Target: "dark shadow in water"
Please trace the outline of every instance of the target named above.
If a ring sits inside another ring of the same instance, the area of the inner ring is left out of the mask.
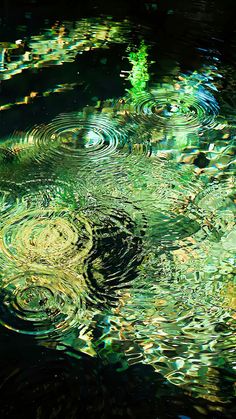
[[[90,99],[94,97],[104,100],[108,98],[117,98],[125,94],[125,87],[119,75],[121,70],[126,68],[127,64],[123,62],[122,57],[124,50],[120,45],[118,47],[113,45],[111,50],[92,50],[80,55],[71,63],[65,63],[61,66],[55,66],[41,69],[35,72],[30,71],[26,71],[17,75],[11,79],[4,81],[0,87],[0,104],[11,102],[13,103],[33,91],[37,91],[38,96],[36,100],[28,105],[17,105],[6,111],[0,113],[1,136],[5,136],[12,132],[12,127],[16,130],[25,130],[35,124],[46,123],[61,112],[68,112],[81,109],[88,104],[93,105],[97,102]],[[55,93],[46,97],[42,97],[42,92],[51,87],[67,83],[77,83],[74,88],[62,94]],[[103,65],[101,62],[105,55],[107,64]]]
[[[0,349],[0,417],[5,419],[26,418],[44,419],[59,418],[67,419],[78,418],[143,418],[181,418],[185,419],[189,418],[198,419],[208,418],[217,419],[234,417],[232,406],[228,406],[227,412],[221,413],[214,410],[214,404],[200,399],[195,400],[184,394],[182,390],[170,384],[160,375],[154,372],[153,367],[140,364],[132,366],[126,371],[117,372],[117,365],[109,366],[103,365],[100,360],[82,355],[80,359],[74,359],[58,351],[37,346],[31,338],[17,335],[1,330]],[[204,409],[205,414],[200,413],[199,409]],[[197,404],[198,410],[194,409]]]

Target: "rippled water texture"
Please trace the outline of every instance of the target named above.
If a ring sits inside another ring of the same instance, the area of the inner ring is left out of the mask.
[[[51,118],[27,124],[29,128],[13,130],[2,138],[0,150],[0,282],[0,324],[16,333],[33,336],[36,343],[78,356],[82,352],[100,359],[106,364],[118,363],[121,370],[140,363],[149,365],[171,383],[182,388],[188,394],[221,403],[228,403],[232,396],[221,390],[222,374],[233,374],[235,359],[235,323],[236,317],[235,268],[236,235],[235,216],[235,118],[234,103],[224,90],[222,79],[228,77],[223,64],[208,51],[201,65],[183,71],[177,63],[171,74],[152,74],[153,46],[142,40],[142,29],[138,41],[132,40],[131,34],[136,28],[129,21],[119,22],[95,18],[59,23],[30,38],[27,49],[17,52],[18,44],[2,42],[2,82],[12,80],[17,74],[51,68],[73,62],[84,54],[103,49],[102,64],[106,68],[106,53],[119,45],[125,55],[120,74],[124,85],[123,93],[112,97],[94,97],[82,106],[75,105],[73,110],[59,112]],[[72,83],[46,89],[2,105],[0,109],[4,114],[22,104],[31,106],[39,99],[62,94],[76,87]]]

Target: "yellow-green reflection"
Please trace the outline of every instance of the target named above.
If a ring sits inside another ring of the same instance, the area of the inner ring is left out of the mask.
[[[55,65],[60,65],[66,62],[70,62],[74,60],[77,54],[99,48],[106,48],[111,43],[120,43],[125,40],[131,29],[130,24],[126,21],[122,23],[107,19],[98,18],[96,19],[89,18],[74,22],[65,21],[61,22],[57,22],[50,28],[44,30],[43,34],[32,36],[26,48],[23,40],[18,40],[14,43],[0,42],[1,62],[1,79],[6,80],[27,69],[40,68]]]
[[[108,99],[78,111],[60,115],[48,123],[33,127],[25,133],[18,133],[4,143],[1,149],[0,219],[1,305],[0,318],[3,325],[19,333],[31,334],[43,344],[65,350],[83,351],[93,356],[99,356],[106,362],[121,362],[123,368],[138,362],[149,364],[174,384],[182,386],[189,392],[214,400],[219,399],[225,401],[224,394],[219,394],[218,369],[231,365],[234,360],[235,331],[235,180],[230,166],[233,162],[233,146],[228,140],[233,132],[231,127],[220,114],[219,106],[211,90],[211,67],[183,75],[178,70],[175,78],[149,84],[147,46],[142,42],[139,48],[129,53],[128,58],[132,67],[128,80],[131,86],[126,95],[118,100]],[[109,42],[123,42],[124,31],[119,24],[82,20],[73,27],[69,24],[57,25],[47,33],[31,40],[31,46],[36,56],[28,60],[26,67],[52,65],[73,60],[76,54],[90,49],[107,47]],[[10,62],[3,75],[7,78],[23,70],[19,66],[14,69]]]

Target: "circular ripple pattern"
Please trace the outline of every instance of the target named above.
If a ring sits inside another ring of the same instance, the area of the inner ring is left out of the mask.
[[[52,334],[63,334],[67,330],[74,326],[78,320],[78,314],[81,307],[81,303],[79,286],[75,286],[75,282],[64,276],[51,274],[47,275],[33,274],[24,275],[17,275],[13,280],[2,286],[0,294],[0,323],[6,327],[19,333],[29,334],[41,338],[47,337]]]
[[[203,89],[200,89],[190,93],[183,90],[179,91],[161,88],[150,92],[142,92],[132,97],[131,108],[131,114],[138,122],[141,121],[152,124],[152,129],[157,126],[169,129],[175,128],[180,129],[194,130],[213,126],[219,109],[216,101],[212,95]]]
[[[50,270],[64,272],[83,277],[83,286],[84,298],[89,304],[98,307],[116,303],[120,289],[129,287],[131,282],[137,275],[138,267],[142,259],[142,237],[145,233],[144,219],[141,211],[127,201],[125,210],[119,200],[104,196],[105,205],[96,205],[89,199],[86,206],[82,205],[73,186],[68,191],[67,184],[57,183],[53,186],[49,181],[48,186],[39,188],[40,182],[26,182],[23,188],[23,194],[14,208],[8,214],[0,231],[0,246],[4,283],[16,272],[21,271],[25,274],[29,272],[40,272],[45,274]],[[69,207],[64,207],[67,200]]]
[[[69,113],[60,115],[47,125],[36,126],[31,131],[27,133],[24,140],[26,143],[36,145],[39,150],[42,154],[40,158],[45,157],[56,158],[56,156],[83,160],[85,157],[98,162],[107,158],[115,153],[119,144],[123,144],[125,135],[119,127],[110,118],[99,115],[92,115],[86,117],[79,113]],[[89,162],[85,161],[86,165]]]
[[[62,209],[36,209],[23,212],[11,219],[5,224],[1,234],[1,245],[2,249],[9,259],[31,266],[43,265],[52,266],[59,266],[77,264],[88,254],[92,244],[92,232],[88,223],[84,218],[77,214],[71,214],[67,211]]]

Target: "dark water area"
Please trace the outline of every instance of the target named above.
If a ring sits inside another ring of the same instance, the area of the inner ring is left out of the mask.
[[[0,418],[24,418],[40,419],[63,418],[129,418],[230,419],[236,416],[235,398],[236,248],[235,142],[236,136],[236,31],[233,1],[157,0],[86,1],[2,0],[0,4]]]

